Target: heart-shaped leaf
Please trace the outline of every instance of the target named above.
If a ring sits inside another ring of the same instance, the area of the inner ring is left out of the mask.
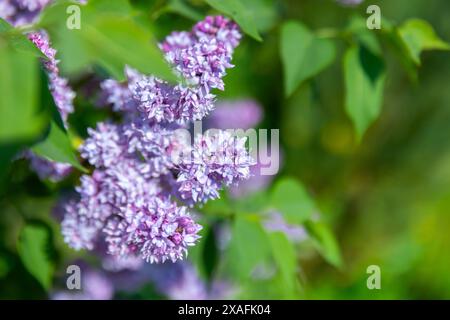
[[[46,289],[50,288],[53,270],[53,265],[49,258],[50,240],[51,239],[50,230],[43,225],[37,224],[30,224],[25,226],[21,232],[18,244],[18,251],[21,259],[24,265],[27,269],[42,285]]]
[[[59,126],[53,121],[51,123],[50,130],[46,138],[41,142],[32,147],[33,152],[40,156],[53,161],[70,164],[82,171],[86,173],[86,170],[79,162],[76,156],[67,133]]]
[[[344,59],[344,71],[346,91],[346,99],[345,103],[346,111],[354,124],[358,140],[360,140],[366,130],[369,126],[380,114],[383,97],[383,92],[385,80],[385,67],[383,61],[363,46],[353,46],[347,50]]]
[[[291,178],[284,178],[276,183],[272,192],[270,199],[270,206],[281,213],[287,222],[295,224],[300,224],[307,220],[314,212],[318,211],[314,203],[302,185],[297,181]]]
[[[61,69],[68,73],[81,71],[91,64],[97,64],[104,68],[119,80],[124,80],[124,69],[125,65],[131,66],[143,73],[152,74],[167,80],[176,80],[176,76],[172,72],[156,42],[149,27],[139,23],[133,18],[128,1],[124,0],[101,0],[97,1],[89,1],[87,5],[80,7],[80,29],[67,29],[66,24],[67,17],[66,10],[71,1],[60,1],[44,10],[39,26],[46,29],[49,33],[53,45],[58,51],[58,56],[61,60]]]
[[[285,94],[287,96],[291,95],[300,84],[305,80],[314,76],[331,64],[335,57],[335,49],[334,44],[330,40],[317,38],[309,29],[300,23],[294,21],[290,21],[283,24],[281,35],[281,39],[280,52],[284,70]]]
[[[450,45],[439,38],[436,34],[432,26],[426,21],[418,19],[411,19],[402,24],[398,29],[398,33],[403,42],[410,57],[417,65],[420,65],[420,55],[423,50],[450,50]]]
[[[337,241],[334,236],[332,232],[327,225],[322,222],[318,222],[310,220],[305,223],[305,227],[309,235],[314,242],[317,249],[324,259],[334,266],[340,268],[342,267],[343,263],[339,246]]]
[[[39,63],[38,59],[34,54],[19,50],[10,42],[11,38],[7,37],[0,33],[0,110],[0,143],[10,143],[16,141],[31,141],[41,134],[45,129],[49,121],[48,113],[41,112],[39,102],[39,91],[40,87],[39,76]]]
[[[255,22],[255,18],[253,12],[243,4],[246,2],[242,0],[229,0],[225,1],[221,0],[205,0],[209,5],[215,9],[233,18],[236,22],[240,26],[242,30],[256,40],[262,41],[262,39],[258,32]]]

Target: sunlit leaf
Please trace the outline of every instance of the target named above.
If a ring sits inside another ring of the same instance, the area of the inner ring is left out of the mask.
[[[21,259],[27,269],[42,285],[46,290],[50,287],[53,271],[53,265],[49,258],[50,238],[50,230],[43,225],[35,224],[31,224],[24,227],[21,232],[17,248]]]
[[[256,17],[250,9],[245,6],[245,0],[229,0],[225,1],[221,0],[205,0],[209,5],[215,9],[229,16],[238,23],[242,30],[253,38],[259,41],[262,41],[262,39],[258,32],[255,22]]]
[[[282,27],[281,34],[280,52],[283,65],[285,92],[286,96],[291,95],[302,82],[314,76],[331,64],[335,56],[335,50],[334,45],[330,40],[317,38],[306,26],[294,21],[284,22]]]
[[[45,158],[51,160],[61,163],[65,163],[70,164],[75,167],[83,171],[86,171],[86,169],[82,167],[77,158],[74,151],[69,138],[66,132],[59,126],[53,121],[51,124],[50,129],[48,134],[43,141],[33,146],[32,149],[36,154]]]
[[[340,251],[339,246],[333,234],[327,225],[322,222],[318,222],[309,220],[305,224],[308,233],[313,240],[316,247],[319,252],[329,263],[338,268],[342,267],[342,260]]]
[[[150,30],[141,23],[136,22],[130,13],[131,8],[126,0],[112,0],[110,1],[91,1],[85,6],[81,6],[81,22],[80,29],[67,29],[66,24],[67,15],[65,12],[68,2],[63,0],[56,5],[48,7],[44,12],[40,23],[50,34],[53,45],[58,51],[58,57],[61,57],[61,68],[67,72],[78,72],[93,64],[101,65],[115,77],[123,81],[124,77],[123,71],[126,64],[144,73],[151,74],[169,80],[174,80],[175,76],[166,62]]]
[[[270,199],[271,207],[281,213],[287,222],[291,223],[300,224],[307,220],[317,210],[314,203],[302,185],[296,180],[289,178],[284,178],[277,182],[274,187]]]
[[[410,19],[404,23],[398,28],[398,32],[405,45],[412,60],[418,65],[420,64],[420,55],[422,51],[429,50],[450,50],[450,45],[444,41],[439,38],[436,34],[432,26],[427,22],[423,20],[417,19]]]
[[[244,0],[247,8],[253,12],[254,17],[256,17],[255,21],[257,29],[262,32],[266,31],[272,28],[276,24],[278,17],[276,8],[276,3],[271,0]]]
[[[22,141],[33,139],[43,132],[48,122],[48,114],[41,112],[39,102],[40,79],[39,76],[39,62],[36,56],[26,52],[15,50],[6,39],[0,34],[0,115],[0,143],[6,143],[19,140]]]
[[[357,138],[360,140],[367,129],[378,117],[380,113],[383,99],[383,92],[385,80],[385,68],[383,60],[362,46],[352,46],[346,52],[344,58],[344,71],[346,94],[345,108],[355,127]]]
[[[297,275],[297,259],[294,245],[289,241],[284,233],[280,232],[275,232],[270,234],[270,241],[272,250],[272,254],[276,265],[281,284],[282,291],[285,299],[293,298],[298,290],[299,286]]]
[[[203,252],[203,262],[205,273],[207,279],[212,279],[215,270],[219,259],[219,254],[216,242],[217,235],[216,234],[214,228],[210,228],[206,234],[205,238],[203,239],[204,243]]]
[[[347,31],[352,33],[358,41],[358,42],[369,50],[376,55],[382,55],[382,50],[380,44],[374,31],[367,28],[366,20],[359,16],[354,16],[350,21],[348,28],[347,26]],[[382,25],[385,27],[385,24]]]
[[[239,214],[233,222],[231,238],[227,254],[227,260],[230,271],[237,279],[243,280],[248,279],[251,273],[257,265],[266,263],[270,258],[271,250],[267,232],[263,228],[258,220],[254,217],[242,214]]]
[[[9,23],[4,20],[0,18],[0,32],[8,41],[12,48],[18,51],[20,51],[34,55],[43,59],[48,59],[28,38],[17,30],[12,27]]]
[[[165,10],[171,12],[176,13],[189,19],[196,21],[202,20],[204,18],[202,14],[187,4],[185,1],[181,0],[170,0],[165,8]]]

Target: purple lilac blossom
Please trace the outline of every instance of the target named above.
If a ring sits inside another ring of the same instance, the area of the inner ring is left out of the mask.
[[[104,102],[108,104],[112,105],[112,109],[117,112],[122,111],[134,111],[137,107],[136,103],[133,98],[132,94],[128,88],[128,83],[121,83],[116,80],[112,79],[107,79],[101,83],[102,94]]]
[[[109,167],[119,161],[122,154],[125,152],[124,147],[125,141],[123,141],[122,133],[117,125],[110,123],[99,123],[96,129],[88,128],[88,132],[89,136],[80,147],[80,153],[83,158],[88,160],[90,164],[96,167]]]
[[[173,300],[181,300],[185,299],[194,300],[205,300],[208,296],[206,285],[201,279],[192,265],[185,263],[179,263],[169,266],[161,266],[160,270],[155,272],[155,275],[160,274],[161,276],[154,279],[157,289],[169,298]]]
[[[203,203],[210,199],[216,199],[220,196],[218,192],[222,185],[229,186],[236,185],[238,181],[244,180],[250,178],[250,167],[255,164],[245,148],[246,138],[239,138],[226,131],[218,131],[214,134],[197,135],[192,150],[191,157],[179,165],[180,172],[177,181],[182,199],[189,203],[193,203],[198,202]]]
[[[64,210],[64,217],[61,223],[62,233],[64,239],[70,246],[76,250],[85,249],[93,250],[99,233],[103,227],[104,223],[103,219],[92,217],[100,214],[98,213],[107,212],[110,208],[106,205],[102,206],[94,201],[86,203],[88,201],[81,201],[72,199],[63,206]],[[89,211],[92,207],[96,210],[95,212]]]
[[[193,246],[199,237],[198,233],[202,228],[200,225],[196,224],[187,212],[185,207],[178,207],[175,203],[171,203],[165,199],[157,198],[150,203],[139,207],[131,205],[125,209],[117,216],[110,219],[104,229],[109,253],[121,256],[139,253],[147,262],[154,263],[164,262],[167,260],[174,262],[184,257],[187,253],[187,246]]]
[[[77,250],[84,249],[93,250],[100,237],[98,236],[103,235],[103,230],[108,220],[112,220],[119,219],[120,209],[132,204],[137,205],[141,205],[149,199],[154,198],[158,192],[158,186],[155,180],[148,180],[143,177],[138,170],[126,162],[122,161],[115,166],[105,170],[95,170],[91,176],[85,175],[81,177],[81,185],[76,188],[79,198],[68,201],[65,210],[66,213],[62,222],[62,230],[65,241],[72,247]]]
[[[243,181],[238,185],[230,188],[230,196],[234,198],[238,198],[245,197],[249,195],[268,188],[274,179],[275,175],[262,174],[262,170],[267,168],[269,165],[262,163],[260,155],[256,164],[250,168],[250,173],[251,177],[247,180]],[[269,144],[268,150],[271,161],[278,161],[278,166],[281,166],[283,160],[282,151],[276,148],[271,148]],[[274,165],[271,162],[270,165]]]
[[[223,89],[222,78],[225,74],[225,68],[230,67],[231,54],[240,37],[236,24],[222,17],[209,17],[196,25],[190,33],[173,33],[160,45],[166,57],[179,75],[185,78],[187,85],[173,85],[153,77],[140,74],[131,68],[126,67],[127,83],[119,83],[112,80],[105,80],[101,86],[107,95],[105,101],[113,106],[113,110],[124,113],[120,123],[109,122],[99,123],[96,129],[88,129],[88,137],[80,147],[80,155],[95,167],[92,176],[82,176],[80,186],[76,188],[79,197],[67,203],[65,216],[62,222],[63,235],[66,242],[75,249],[97,249],[99,242],[106,242],[108,254],[125,259],[138,256],[149,263],[161,263],[167,260],[174,262],[187,256],[187,249],[198,241],[201,226],[195,222],[185,206],[217,198],[219,189],[225,186],[229,186],[249,177],[249,167],[254,164],[245,147],[245,139],[235,137],[226,132],[218,131],[211,135],[198,135],[192,147],[178,129],[187,129],[187,120],[200,119],[213,107],[206,105],[214,100],[209,92],[213,88]],[[174,203],[175,199],[185,203]],[[193,98],[188,102],[187,96]]]
[[[246,130],[254,127],[258,125],[262,119],[263,112],[261,106],[255,101],[251,99],[244,99],[240,100],[230,101],[225,100],[217,103],[216,107],[207,120],[207,125],[209,128],[226,129],[241,129]]]
[[[267,219],[263,223],[266,230],[273,232],[283,232],[292,242],[297,243],[304,241],[308,238],[307,232],[303,226],[295,225],[290,224],[286,222],[281,214],[277,212],[274,212],[269,215]]]
[[[241,182],[239,185],[233,186],[229,189],[229,193],[231,197],[236,198],[241,198],[265,189],[270,186],[275,176],[273,175],[265,175],[261,173],[264,168],[267,168],[267,165],[263,165],[259,157],[257,163],[253,166],[250,167],[250,178]],[[281,150],[273,149],[269,146],[268,150],[271,150],[274,154],[270,156],[271,161],[279,161],[281,163],[283,158]]]
[[[15,26],[21,26],[35,22],[40,13],[43,8],[49,4],[53,0],[0,0],[0,18],[4,19],[10,23]]]
[[[225,100],[218,102],[216,107],[207,120],[206,118],[206,128],[229,129],[241,129],[246,130],[258,125],[262,119],[263,115],[262,107],[255,100],[249,99],[244,99],[240,100]],[[241,182],[239,185],[229,187],[230,195],[234,198],[244,197],[248,195],[268,187],[272,181],[274,176],[272,175],[261,175],[261,168],[264,167],[259,160],[256,164],[250,167],[250,178]],[[278,149],[273,151],[277,152],[272,159],[279,159]]]
[[[264,190],[269,187],[272,182],[274,178],[274,175],[261,175],[261,168],[263,168],[262,164],[258,161],[255,165],[250,167],[250,178],[246,180],[241,182],[240,184],[235,186],[231,186],[229,190],[229,195],[233,198],[242,198],[259,191]]]
[[[30,151],[25,153],[27,158],[30,160],[30,166],[34,172],[36,172],[40,179],[45,180],[43,179],[48,179],[54,182],[57,182],[61,180],[71,173],[72,169],[71,165],[63,163],[54,162],[38,156]]]
[[[196,24],[191,32],[174,32],[163,41],[160,46],[164,53],[167,61],[172,65],[176,73],[184,79],[186,83],[173,86],[167,82],[151,76],[142,76],[128,86],[138,104],[137,108],[146,118],[160,122],[172,122],[176,121],[182,123],[194,120],[200,120],[214,108],[215,95],[211,93],[212,89],[224,90],[224,84],[222,79],[226,73],[226,69],[231,67],[231,56],[241,37],[237,25],[225,18],[219,16],[215,17],[208,17],[203,21]]]
[[[256,101],[249,99],[242,99],[244,100],[226,101],[221,101],[208,119],[207,124],[208,128],[231,129],[241,129],[246,130],[258,125],[262,119],[262,108]],[[273,176],[269,175],[261,175],[261,168],[263,167],[260,161],[257,161],[257,163],[250,167],[250,178],[235,186],[231,186],[230,190],[230,195],[234,198],[244,197],[250,194],[258,191],[264,189],[269,186],[273,179]]]

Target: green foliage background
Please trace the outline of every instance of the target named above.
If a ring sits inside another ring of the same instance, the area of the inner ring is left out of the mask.
[[[450,2],[443,0],[375,0],[364,3],[355,9],[341,6],[332,0],[129,1],[98,1],[92,0],[81,31],[70,31],[63,27],[65,3],[48,10],[39,24],[47,28],[60,55],[62,68],[76,88],[85,80],[86,71],[119,77],[124,64],[129,64],[145,72],[172,78],[154,46],[145,39],[159,40],[171,31],[187,29],[206,14],[219,11],[234,18],[247,34],[232,59],[234,66],[225,79],[226,91],[218,93],[219,99],[253,97],[264,106],[265,116],[261,128],[279,128],[283,154],[283,166],[271,189],[240,201],[230,200],[227,196],[202,208],[205,226],[228,223],[232,229],[231,245],[224,257],[218,257],[215,246],[206,241],[213,228],[205,228],[203,242],[191,252],[191,259],[206,279],[213,273],[222,272],[242,285],[242,298],[363,299],[450,299],[450,237],[448,231],[450,227],[450,60],[446,41],[450,41]],[[69,261],[86,254],[73,252],[62,242],[59,226],[49,214],[59,194],[77,184],[76,176],[62,183],[41,182],[24,161],[10,162],[18,150],[31,146],[39,154],[76,165],[80,172],[84,170],[73,149],[86,134],[85,129],[106,116],[104,111],[93,110],[91,100],[81,97],[76,100],[76,114],[70,117],[71,130],[66,133],[54,116],[52,101],[45,93],[46,82],[39,72],[37,53],[20,34],[2,23],[0,42],[0,298],[45,298]],[[261,211],[276,207],[290,222],[304,225],[312,239],[307,243],[295,247],[282,233],[268,233],[261,228]],[[380,5],[383,21],[381,31],[370,31],[365,27],[366,9],[369,4]],[[250,275],[256,264],[268,261],[276,265],[277,275],[268,281],[251,280]],[[373,264],[381,266],[382,290],[368,290],[366,268]],[[136,293],[136,299],[155,297],[144,290]],[[314,213],[320,213],[320,222],[312,219]]]

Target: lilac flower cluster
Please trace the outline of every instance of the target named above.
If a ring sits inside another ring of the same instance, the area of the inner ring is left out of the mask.
[[[20,26],[32,23],[34,22],[43,8],[49,4],[53,0],[0,0],[0,17],[15,26]]]
[[[254,164],[245,147],[246,138],[241,138],[233,137],[228,131],[216,131],[220,134],[205,135],[196,137],[192,152],[192,156],[181,163],[179,167],[180,172],[177,181],[180,185],[179,190],[181,194],[181,198],[190,203],[201,202],[205,202],[209,199],[215,199],[219,197],[218,191],[221,185],[231,186],[236,185],[238,181],[244,180],[250,178],[250,166]]]
[[[217,103],[216,107],[205,122],[208,129],[214,128],[221,129],[241,129],[246,130],[257,126],[261,121],[263,117],[263,108],[257,101],[250,99],[242,99],[240,100],[223,100]],[[274,177],[273,175],[262,175],[261,170],[266,166],[261,163],[261,159],[258,159],[257,163],[250,168],[250,178],[236,186],[232,186],[229,190],[229,194],[234,198],[240,198],[248,196],[248,195],[266,188],[270,185]],[[270,147],[274,159],[278,159],[282,156],[275,147],[273,151]]]
[[[196,240],[200,237],[197,233],[201,230],[201,226],[195,223],[187,212],[186,207],[179,207],[165,199],[156,198],[155,200],[149,199],[150,203],[138,207],[132,206],[122,209],[117,218],[115,217],[109,219],[104,229],[109,253],[119,256],[125,256],[138,253],[147,261],[151,263],[165,262],[168,258],[173,262],[184,257],[187,252],[187,247],[195,244]]]
[[[183,122],[195,120],[200,120],[213,109],[215,96],[211,93],[211,89],[224,89],[223,77],[227,68],[233,67],[230,62],[233,50],[237,45],[241,37],[237,25],[227,19],[220,16],[208,17],[203,21],[195,25],[192,32],[175,32],[168,36],[160,46],[164,53],[167,60],[173,67],[177,74],[184,78],[186,84],[180,84],[173,86],[166,82],[151,76],[140,76],[131,83],[130,87],[133,97],[138,103],[138,109],[149,119],[159,122]]]
[[[224,131],[196,136],[193,146],[185,136],[189,121],[203,118],[213,107],[214,97],[210,89],[224,89],[222,78],[230,64],[232,52],[241,37],[236,24],[222,17],[208,17],[203,21],[196,24],[191,32],[176,32],[168,36],[160,46],[172,67],[184,81],[179,84],[172,84],[152,76],[143,75],[130,68],[126,68],[127,83],[119,83],[113,79],[102,82],[106,102],[123,115],[121,123],[103,122],[88,130],[88,137],[80,147],[80,154],[95,168],[91,176],[82,176],[81,185],[77,187],[78,197],[66,203],[62,228],[65,241],[75,249],[94,249],[100,242],[106,242],[108,254],[126,259],[138,256],[151,263],[159,263],[168,260],[174,262],[184,258],[188,247],[194,245],[200,237],[198,233],[202,227],[196,223],[184,204],[190,206],[217,198],[222,187],[229,186],[249,177],[249,168],[253,163],[245,147],[245,138],[238,138]]]
[[[29,159],[31,168],[37,174],[39,178],[43,180],[48,179],[55,182],[59,181],[70,174],[73,168],[68,164],[51,161],[41,157],[28,150],[24,154],[25,157]]]

